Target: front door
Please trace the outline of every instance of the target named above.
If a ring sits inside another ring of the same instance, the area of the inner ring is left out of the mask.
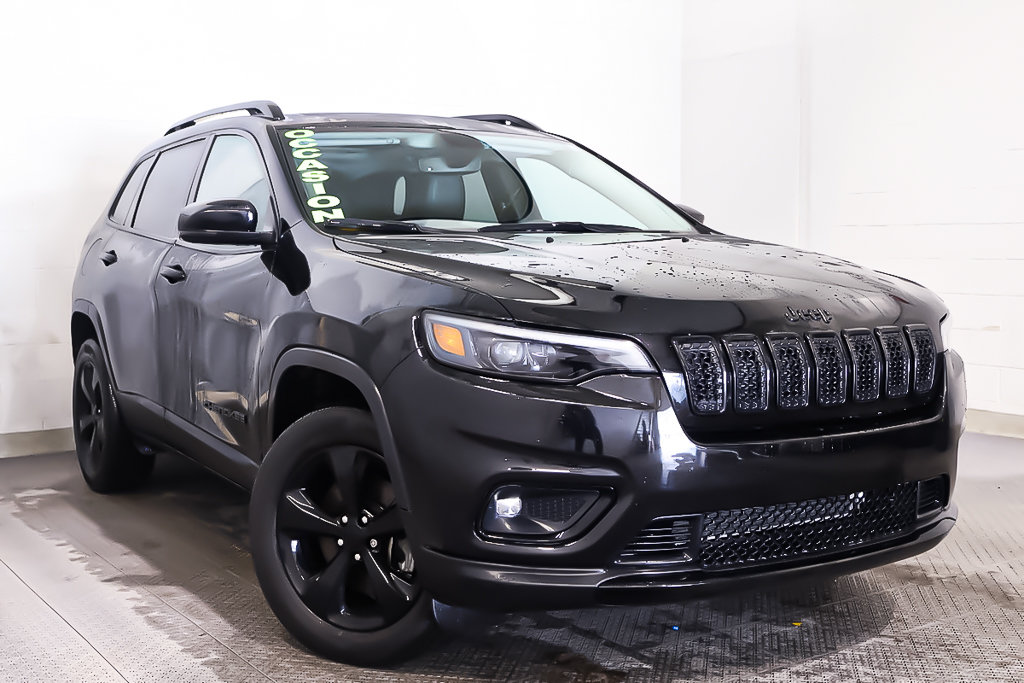
[[[261,322],[271,276],[259,247],[251,247],[191,244],[180,241],[164,257],[155,291],[160,310],[161,338],[168,343],[161,347],[160,367],[165,378],[162,404],[171,412],[248,455],[258,450],[258,433],[251,419],[259,394],[256,366],[263,330]],[[199,179],[195,201],[204,202],[219,199],[246,199],[255,205],[261,230],[274,230],[275,210],[264,162],[253,140],[240,135],[225,134],[215,137]]]

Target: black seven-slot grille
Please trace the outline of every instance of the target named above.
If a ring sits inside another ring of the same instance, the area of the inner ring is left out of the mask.
[[[720,340],[704,336],[678,338],[674,342],[682,363],[691,409],[698,415],[723,414],[730,403],[737,413],[756,413],[768,410],[771,403],[782,409],[806,408],[813,402],[822,407],[838,406],[850,401],[861,403],[928,393],[934,385],[937,351],[928,325],[908,325],[903,328],[889,327],[844,330],[841,334],[831,331],[809,332],[802,336],[795,333],[770,333],[763,339],[747,334],[727,335]]]
[[[948,480],[942,476],[920,482],[907,482],[887,488],[771,505],[656,518],[624,548],[616,563],[626,565],[689,565],[705,569],[722,569],[785,561],[796,557],[828,554],[904,535],[911,531],[918,517],[935,512],[948,504]]]

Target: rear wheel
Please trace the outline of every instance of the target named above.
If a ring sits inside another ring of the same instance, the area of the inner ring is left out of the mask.
[[[132,436],[123,426],[102,351],[95,340],[88,339],[81,346],[76,357],[72,403],[72,428],[79,464],[85,480],[92,490],[103,493],[122,491],[138,487],[147,479],[153,469],[154,455],[141,453],[134,447]]]
[[[324,656],[356,664],[385,664],[405,659],[431,638],[435,630],[431,599],[420,586],[412,552],[372,419],[365,411],[338,407],[324,409],[303,417],[288,428],[274,444],[260,468],[250,503],[250,534],[256,573],[269,604],[286,628],[305,645]]]

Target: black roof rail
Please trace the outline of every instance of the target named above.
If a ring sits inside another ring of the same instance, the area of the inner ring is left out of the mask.
[[[542,129],[534,124],[519,117],[503,114],[483,114],[479,115],[463,115],[456,118],[468,119],[499,124],[507,126],[512,126],[542,132]]]
[[[267,100],[261,100],[234,104],[216,108],[196,114],[188,118],[178,122],[168,129],[164,135],[168,135],[196,124],[199,120],[221,114],[244,111],[253,116],[258,116],[275,120],[284,120],[284,115],[280,107],[274,102]]]

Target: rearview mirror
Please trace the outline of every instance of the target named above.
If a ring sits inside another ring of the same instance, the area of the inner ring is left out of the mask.
[[[258,220],[257,210],[251,202],[238,199],[193,203],[182,210],[178,222],[179,238],[193,243],[239,245],[253,245],[266,246],[274,243],[276,237],[270,232],[257,232]]]
[[[705,217],[703,213],[689,206],[681,204],[675,204],[676,208],[685,215],[698,223],[703,225]]]

